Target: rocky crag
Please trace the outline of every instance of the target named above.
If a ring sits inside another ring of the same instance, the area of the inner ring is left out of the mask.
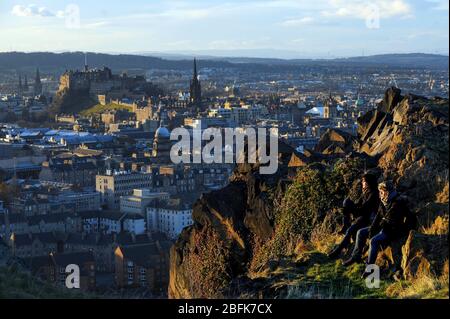
[[[194,225],[184,230],[171,250],[169,298],[225,298],[229,297],[276,298],[405,297],[448,297],[448,99],[436,98],[432,99],[411,95],[402,96],[400,89],[390,88],[378,108],[367,113],[359,119],[358,137],[354,137],[338,130],[328,130],[315,149],[300,154],[282,143],[279,152],[279,171],[273,175],[259,175],[259,165],[238,165],[227,187],[219,191],[204,194],[194,206]],[[409,199],[410,207],[418,215],[419,227],[404,238],[379,254],[378,262],[383,266],[383,283],[381,289],[368,290],[360,278],[361,264],[344,269],[338,261],[331,261],[324,254],[341,238],[337,233],[341,223],[340,204],[345,196],[355,197],[360,193],[359,176],[369,169],[381,178],[393,180],[399,190]],[[403,278],[399,283],[391,279],[393,264],[402,266]]]

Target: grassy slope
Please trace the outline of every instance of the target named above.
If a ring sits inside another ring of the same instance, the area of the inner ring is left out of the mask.
[[[325,254],[318,252],[309,252],[294,260],[285,260],[273,271],[265,272],[253,275],[252,278],[264,278],[272,282],[271,288],[282,293],[281,297],[285,298],[304,299],[332,299],[375,298],[386,298],[386,288],[391,282],[382,280],[380,284],[380,289],[371,289],[367,288],[365,282],[360,276],[363,270],[363,265],[357,264],[347,268],[343,267],[340,260],[329,260]]]
[[[0,299],[75,299],[88,298],[88,296],[76,291],[72,292],[62,288],[54,286],[36,279],[27,273],[20,271],[5,267],[0,267]]]
[[[124,110],[132,112],[131,111],[131,107],[124,106],[116,104],[110,104],[104,105],[98,104],[94,106],[93,106],[88,109],[82,111],[82,112],[79,113],[84,116],[89,116],[98,115],[108,110]]]
[[[274,291],[278,291],[280,297],[296,299],[374,299],[397,298],[430,299],[449,299],[448,274],[443,274],[440,278],[427,276],[418,278],[412,281],[406,281],[396,282],[382,270],[381,274],[380,287],[371,289],[366,286],[365,280],[360,277],[364,269],[364,264],[356,264],[343,268],[341,260],[330,260],[325,254],[315,251],[309,251],[294,259],[284,259],[275,270],[271,271],[266,270],[252,275],[252,279],[264,279],[268,281],[270,286]]]

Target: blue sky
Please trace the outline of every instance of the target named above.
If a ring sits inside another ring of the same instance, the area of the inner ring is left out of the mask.
[[[131,53],[156,51],[163,52],[246,52],[250,55],[266,54],[281,57],[305,57],[350,56],[365,54],[419,52],[448,54],[449,29],[449,17],[448,0],[226,0],[138,0],[116,1],[70,0],[20,1],[0,0],[0,51],[68,51],[127,52]]]

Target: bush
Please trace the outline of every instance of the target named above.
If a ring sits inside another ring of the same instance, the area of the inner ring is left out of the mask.
[[[307,167],[300,169],[293,183],[289,186],[280,203],[275,209],[275,231],[272,238],[260,247],[255,247],[259,250],[254,253],[254,260],[252,260],[252,269],[257,269],[271,259],[294,254],[297,246],[303,242],[310,242],[312,233],[314,235],[314,243],[318,245],[317,238],[321,238],[318,230],[327,230],[326,239],[332,239],[331,225],[320,226],[327,220],[337,222],[336,208],[340,207],[345,197],[349,195],[354,199],[360,194],[360,177],[363,172],[363,162],[359,159],[340,160],[323,172]],[[326,219],[327,214],[334,215]]]
[[[229,263],[229,259],[228,250],[223,247],[223,242],[216,231],[210,227],[204,227],[203,229],[194,231],[192,241],[187,255],[186,266],[187,274],[191,286],[189,287],[191,296],[198,298],[219,298],[223,297],[222,291],[227,287],[231,278],[228,267]]]

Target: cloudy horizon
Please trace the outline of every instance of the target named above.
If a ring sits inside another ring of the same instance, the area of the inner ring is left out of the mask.
[[[329,0],[302,1],[298,0],[257,0],[199,1],[157,0],[150,3],[142,0],[130,0],[125,8],[116,3],[80,1],[59,1],[45,0],[38,3],[5,0],[0,3],[0,51],[22,51],[26,52],[45,51],[55,52],[72,51],[82,51],[112,53],[148,53],[199,54],[215,56],[244,56],[286,58],[327,58],[395,53],[425,53],[448,54],[448,0]]]

